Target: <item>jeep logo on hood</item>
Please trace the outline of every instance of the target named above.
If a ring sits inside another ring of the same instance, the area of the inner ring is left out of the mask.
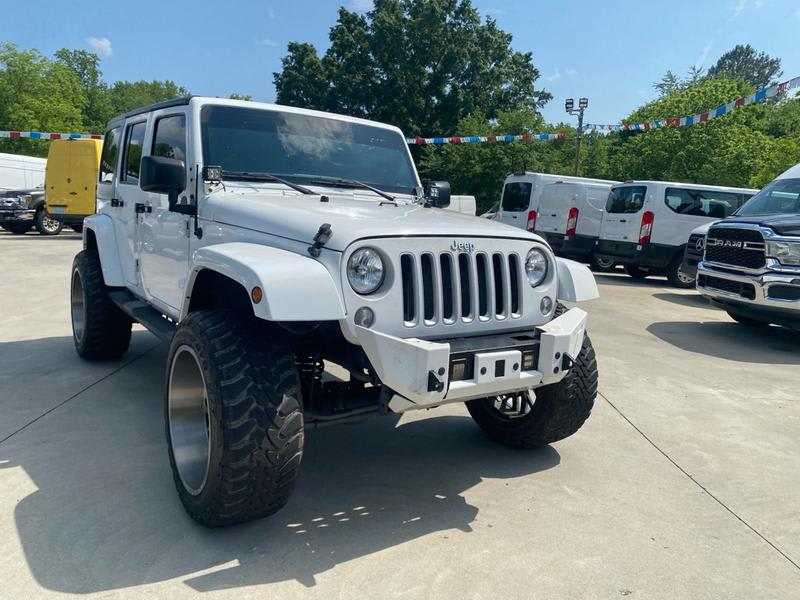
[[[454,240],[451,245],[449,249],[453,252],[463,252],[472,253],[475,249],[475,244],[468,242],[461,242]]]

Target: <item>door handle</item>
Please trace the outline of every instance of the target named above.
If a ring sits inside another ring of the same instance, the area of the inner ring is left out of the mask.
[[[116,198],[112,198],[110,202],[111,207],[123,207],[125,203],[121,200]]]
[[[152,206],[143,204],[144,203],[136,203],[135,206],[135,211],[137,214],[148,213],[152,213]]]
[[[619,222],[621,223],[625,223],[628,221],[625,219],[620,219]]]

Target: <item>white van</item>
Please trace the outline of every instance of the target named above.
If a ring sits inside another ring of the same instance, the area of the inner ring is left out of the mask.
[[[611,188],[602,221],[597,253],[607,259],[623,263],[626,271],[633,278],[643,278],[655,273],[664,273],[674,286],[684,288],[694,288],[694,277],[683,268],[684,251],[690,232],[700,225],[728,217],[758,191],[753,189],[654,181],[629,181]]]
[[[46,163],[46,159],[21,155],[0,153],[0,192],[11,190],[25,190],[43,187]]]
[[[475,197],[470,195],[451,195],[450,204],[445,208],[454,212],[476,216],[477,205]]]
[[[593,269],[603,271],[612,270],[616,262],[596,256],[596,244],[599,237],[602,217],[611,187],[616,182],[592,180],[584,181],[558,181],[543,185],[539,200],[538,215],[535,220],[535,232],[546,239],[556,254],[582,261],[591,263]]]
[[[590,183],[613,184],[618,182],[596,179],[532,172],[518,172],[506,177],[501,195],[500,207],[494,219],[509,225],[515,226],[533,232],[536,228],[536,224],[539,213],[541,196],[545,186],[556,182],[586,184]]]

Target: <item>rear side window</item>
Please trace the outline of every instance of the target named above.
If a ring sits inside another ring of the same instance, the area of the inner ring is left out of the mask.
[[[127,130],[125,149],[123,160],[124,169],[122,175],[122,180],[129,183],[138,183],[146,123],[140,122],[129,126]]]
[[[99,181],[102,183],[113,183],[115,179],[116,168],[118,161],[122,130],[121,126],[106,132],[104,140],[100,166]]]
[[[717,218],[721,219],[729,216],[742,205],[744,198],[743,194],[710,190],[703,190],[684,188],[667,188],[665,192],[665,203],[673,212],[684,215]]]
[[[152,155],[162,157],[172,158],[186,162],[186,137],[185,116],[181,114],[161,118],[156,121]]]
[[[502,202],[502,208],[504,211],[517,212],[523,211],[528,208],[533,184],[525,182],[512,182],[506,184],[504,188]]]
[[[642,209],[644,202],[647,190],[646,186],[625,186],[627,187],[611,188],[606,205],[606,211],[609,213],[637,213]]]

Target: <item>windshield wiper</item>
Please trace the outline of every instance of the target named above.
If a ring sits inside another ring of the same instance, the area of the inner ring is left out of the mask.
[[[304,194],[311,195],[317,195],[315,192],[305,187],[268,173],[262,172],[253,172],[233,171],[223,170],[221,174],[225,177],[236,180],[242,180],[274,182],[280,183]]]
[[[326,185],[367,189],[383,197],[391,202],[396,203],[395,197],[380,189],[360,181],[348,179],[336,178],[329,178],[322,177],[318,178],[314,178],[309,181],[312,183],[318,183]]]

